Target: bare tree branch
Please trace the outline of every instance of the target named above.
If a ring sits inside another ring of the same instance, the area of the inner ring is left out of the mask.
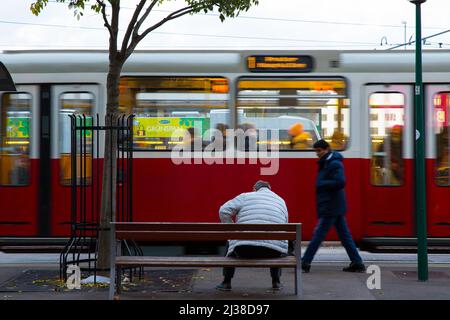
[[[138,37],[138,35],[139,29],[158,2],[160,0],[152,0],[152,2],[146,10],[145,12],[136,24],[136,25],[133,32],[133,38]]]
[[[145,30],[140,36],[139,34],[139,41],[140,41],[149,33],[160,27],[167,22],[171,20],[175,19],[192,12],[194,11],[194,7],[190,6],[179,10],[175,11],[159,22]]]
[[[110,34],[111,38],[113,36],[113,32],[110,24],[107,18],[106,13],[106,6],[103,0],[96,0],[96,2],[100,5],[101,9],[102,16],[104,21],[104,25],[108,30]]]
[[[124,37],[123,40],[121,49],[121,53],[124,57],[129,40],[135,26],[137,20],[147,0],[140,0],[139,4],[138,4],[130,21]]]
[[[137,45],[141,40],[145,38],[146,35],[165,24],[165,23],[169,21],[190,13],[194,11],[194,7],[190,6],[189,6],[176,11],[172,13],[162,20],[147,29],[140,35],[136,32],[136,27],[132,39],[132,40],[126,51],[125,58],[124,56],[124,61],[131,55]]]

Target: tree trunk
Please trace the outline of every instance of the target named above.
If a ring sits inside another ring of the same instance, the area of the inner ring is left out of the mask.
[[[100,219],[100,230],[98,238],[98,255],[97,268],[101,270],[109,269],[110,264],[110,234],[109,230],[112,217],[116,218],[116,191],[117,169],[117,132],[114,130],[106,130],[105,138],[104,159],[101,206]],[[122,65],[121,61],[112,61],[110,56],[110,66],[107,78],[107,114],[105,122],[106,126],[113,126],[117,124],[118,113],[119,89],[119,82]]]

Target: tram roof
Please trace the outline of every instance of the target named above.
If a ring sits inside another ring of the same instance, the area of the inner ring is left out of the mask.
[[[146,72],[209,73],[247,73],[246,57],[250,55],[308,55],[313,57],[315,62],[314,72],[334,73],[359,72],[413,72],[415,65],[415,54],[413,50],[379,51],[375,50],[367,51],[311,50],[304,51],[296,50],[189,50],[154,50],[150,51],[135,51],[130,57],[123,68],[123,72],[136,73]],[[108,69],[108,52],[99,50],[23,50],[19,51],[4,51],[0,53],[0,59],[11,73],[52,73],[75,72],[93,72],[106,73]],[[423,55],[423,72],[444,72],[450,70],[450,50],[424,50]]]

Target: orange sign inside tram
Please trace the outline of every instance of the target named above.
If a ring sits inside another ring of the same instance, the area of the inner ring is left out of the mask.
[[[313,68],[313,58],[310,56],[266,56],[256,55],[247,57],[247,66],[250,72],[311,72]]]

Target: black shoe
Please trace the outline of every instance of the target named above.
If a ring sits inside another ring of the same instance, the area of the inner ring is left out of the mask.
[[[362,264],[351,262],[349,266],[343,269],[344,272],[365,272],[366,270],[366,268],[364,264]]]
[[[311,266],[311,264],[309,263],[302,262],[302,263],[301,267],[304,273],[309,273]]]
[[[282,289],[282,286],[279,279],[275,279],[277,280],[272,280],[272,288],[274,291],[278,291]]]
[[[220,284],[221,285],[216,286],[216,289],[222,291],[231,291],[232,287],[231,286],[231,282],[225,282],[225,281]]]

